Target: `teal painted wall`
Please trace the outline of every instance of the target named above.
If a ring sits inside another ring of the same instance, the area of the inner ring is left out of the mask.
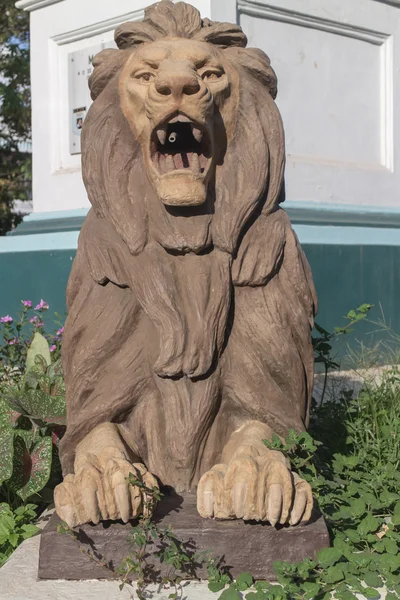
[[[19,311],[21,306],[20,301],[30,299],[34,304],[43,299],[49,303],[50,309],[46,316],[46,321],[51,321],[55,311],[62,315],[66,312],[65,299],[65,291],[73,259],[75,255],[75,250],[56,250],[50,251],[0,253],[1,292],[0,297],[0,316],[7,314],[15,315]]]
[[[374,304],[375,308],[371,314],[371,319],[376,320],[380,318],[380,304],[384,312],[386,320],[396,332],[400,332],[400,313],[398,301],[400,297],[400,246],[325,244],[302,244],[311,266],[320,302],[317,322],[330,331],[336,326],[344,325],[343,316],[350,310],[365,302]],[[51,305],[46,319],[50,320],[55,311],[61,314],[65,312],[65,290],[75,250],[53,250],[47,251],[0,253],[1,292],[0,297],[0,315],[13,314],[20,308],[20,299],[30,299],[34,302],[39,302],[42,297]],[[370,344],[378,339],[381,334],[367,335],[377,327],[367,323],[356,329],[350,338],[344,339],[343,343],[350,341],[354,348],[357,344],[357,340],[364,339]],[[338,343],[337,352],[341,348]]]
[[[361,342],[371,349],[379,341],[389,340],[391,334],[376,324],[384,319],[393,332],[400,334],[400,312],[399,308],[400,288],[400,246],[385,246],[317,245],[302,244],[311,266],[319,300],[319,310],[316,321],[328,331],[333,331],[334,327],[347,325],[344,315],[364,303],[375,305],[365,322],[357,324],[349,335],[337,339],[334,346],[334,352],[341,356],[346,353],[348,345],[357,356],[361,353]],[[385,363],[385,356],[381,355],[380,361]]]

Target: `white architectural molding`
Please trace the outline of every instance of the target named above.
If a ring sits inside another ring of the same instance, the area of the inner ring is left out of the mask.
[[[64,0],[20,0],[16,2],[15,6],[20,9],[25,10],[30,12],[59,2]]]
[[[143,19],[144,15],[144,9],[140,9],[126,14],[103,21],[84,27],[57,35],[51,38],[57,45],[62,45],[88,38],[113,30],[122,23],[130,21],[139,21]]]
[[[380,46],[388,39],[389,35],[374,30],[358,27],[358,26],[331,20],[291,10],[282,9],[268,4],[260,0],[238,0],[238,9],[239,13],[268,19],[308,28],[315,29],[368,42]]]
[[[397,152],[398,126],[396,115],[400,90],[398,64],[400,36],[399,19],[400,0],[354,0],[355,10],[348,6],[347,0],[335,0],[333,10],[323,10],[318,0],[299,2],[295,0],[237,0],[239,24],[249,29],[252,45],[259,45],[268,53],[268,44],[263,42],[264,22],[266,31],[273,32],[277,24],[276,34],[272,35],[272,54],[276,57],[279,52],[279,34],[285,39],[292,34],[295,39],[294,46],[299,52],[287,52],[288,62],[280,61],[286,77],[290,76],[291,69],[304,69],[306,74],[310,75],[310,63],[318,54],[318,41],[325,39],[333,54],[336,43],[338,48],[349,48],[373,58],[373,70],[371,74],[374,98],[368,106],[369,111],[374,105],[373,139],[368,137],[368,122],[361,113],[354,127],[371,145],[371,155],[359,162],[358,155],[364,156],[360,148],[355,146],[354,157],[350,154],[342,157],[335,147],[326,146],[316,144],[317,151],[321,146],[322,154],[317,154],[312,146],[302,146],[292,141],[294,150],[287,156],[287,183],[288,197],[324,201],[328,198],[332,202],[350,203],[358,202],[372,205],[376,190],[383,190],[384,203],[396,205],[399,176],[399,164]],[[360,71],[360,81],[367,90],[368,72]],[[306,66],[302,65],[303,40],[308,53]],[[341,69],[350,76],[351,68],[347,66],[342,55]],[[351,128],[348,113],[343,113],[343,121]],[[318,74],[313,78],[310,82],[318,86]],[[282,100],[282,108],[292,105]],[[361,45],[349,46],[353,40]],[[357,120],[357,109],[354,105],[354,116]],[[308,43],[308,39],[314,39],[314,45]],[[325,116],[319,115],[321,124]],[[363,122],[365,134],[361,131]],[[329,68],[329,60],[324,66]]]
[[[394,145],[395,141],[394,134],[394,42],[393,36],[389,36],[381,48],[381,84],[380,88],[381,104],[381,137],[382,161],[385,166],[391,173],[394,172]]]

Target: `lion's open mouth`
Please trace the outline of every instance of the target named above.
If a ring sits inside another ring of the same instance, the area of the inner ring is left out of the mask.
[[[209,137],[206,131],[187,117],[180,114],[168,121],[156,127],[153,133],[151,143],[151,155],[153,163],[158,172],[162,175],[175,171],[188,169],[196,174],[206,174],[211,158],[211,145]]]

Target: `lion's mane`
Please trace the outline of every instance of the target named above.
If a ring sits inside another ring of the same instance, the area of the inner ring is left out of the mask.
[[[246,48],[247,40],[240,27],[201,19],[199,12],[190,5],[163,0],[146,10],[144,22],[126,23],[118,28],[114,37],[119,50],[103,50],[95,59],[90,85],[93,102],[84,124],[82,139],[83,178],[92,207],[81,232],[78,251],[68,288],[69,313],[64,344],[64,366],[67,382],[69,420],[67,438],[63,444],[65,472],[72,470],[73,450],[77,442],[97,424],[105,420],[122,420],[150,387],[150,379],[156,375],[158,389],[173,377],[175,388],[168,386],[168,394],[190,395],[187,381],[198,381],[196,396],[211,374],[219,370],[219,359],[227,345],[235,312],[235,288],[265,286],[269,328],[264,335],[271,338],[270,348],[288,347],[287,354],[278,356],[287,379],[274,382],[294,402],[299,393],[303,395],[296,422],[306,424],[312,381],[313,362],[309,339],[316,301],[309,268],[285,213],[278,205],[284,200],[284,137],[281,119],[274,101],[277,91],[276,78],[267,56],[260,50]],[[160,39],[167,36],[190,38],[217,45],[239,72],[239,97],[233,138],[227,145],[224,159],[217,165],[214,184],[204,207],[180,216],[164,208],[147,178],[139,142],[135,138],[121,110],[118,87],[119,76],[129,56],[142,43]],[[143,367],[146,338],[133,335],[138,326],[138,311],[142,309],[159,336],[152,373],[145,372]],[[185,423],[186,436],[199,437],[199,428],[205,431],[207,426],[188,413]],[[109,400],[105,400],[103,371],[107,361],[115,366]],[[281,322],[283,313],[288,316],[281,334],[287,339],[277,343],[274,322]],[[93,331],[101,320],[106,321],[108,331],[114,327],[112,335]],[[293,381],[290,372],[295,361],[300,365],[295,374],[302,382]],[[211,422],[216,409],[210,405],[206,421]],[[250,304],[248,310],[257,321],[258,310]],[[193,411],[193,401],[187,410],[182,399],[181,411]],[[280,307],[290,302],[290,313]],[[100,293],[109,300],[101,305]],[[265,318],[261,315],[259,324],[264,328]],[[91,284],[84,276],[89,270]],[[271,364],[279,360],[271,354]]]

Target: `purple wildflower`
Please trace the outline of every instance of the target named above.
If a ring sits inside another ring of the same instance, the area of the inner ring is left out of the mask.
[[[64,327],[62,327],[55,333],[59,336],[61,336],[64,332]]]
[[[41,299],[40,303],[35,307],[35,310],[47,310],[49,308],[49,304],[42,299]]]
[[[49,352],[54,352],[57,348],[58,347],[54,344],[52,345],[51,345],[49,349],[51,351]]]
[[[43,327],[44,325],[45,324],[41,321],[40,321],[38,316],[35,316],[30,319],[30,323],[34,324],[37,327]]]
[[[11,345],[11,346],[19,343],[19,340],[16,338],[13,339],[9,341],[9,345]]]
[[[11,323],[13,322],[13,318],[11,316],[7,315],[5,316],[0,318],[0,323]]]
[[[26,300],[22,301],[22,302],[24,306],[24,307],[31,308],[32,306],[32,301],[28,300]]]

